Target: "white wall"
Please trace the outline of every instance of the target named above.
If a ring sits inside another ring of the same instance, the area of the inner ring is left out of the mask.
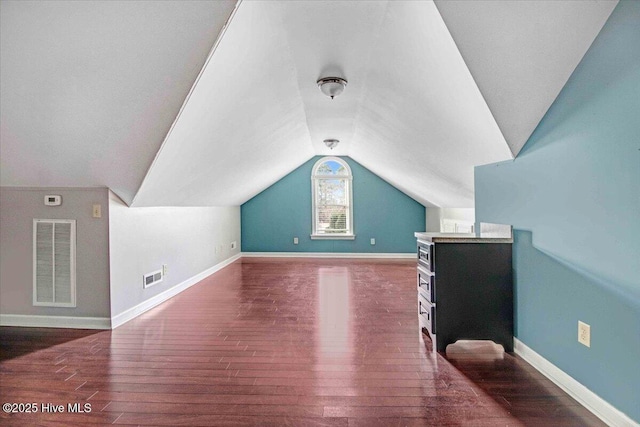
[[[31,188],[1,187],[0,192],[0,312],[3,317],[3,324],[17,324],[13,321],[7,322],[7,316],[48,316],[80,318],[101,318],[108,319],[110,308],[109,295],[108,220],[108,188]],[[33,287],[33,221],[37,219],[75,219],[77,228],[76,243],[76,294],[77,308],[48,307],[32,306]],[[62,205],[54,207],[44,205],[44,197],[48,194],[62,195]],[[102,208],[102,218],[92,218],[92,204],[100,204]],[[51,318],[41,319],[37,325],[62,326],[51,322]]]
[[[441,220],[454,220],[466,223],[475,223],[475,209],[471,208],[450,208],[428,207],[426,209],[426,232],[441,232]]]
[[[111,317],[130,318],[128,314],[159,298],[159,294],[164,293],[205,271],[240,253],[240,207],[163,207],[129,208],[114,193],[110,193],[109,198],[110,211],[109,220],[110,232],[109,243],[111,279]],[[144,274],[162,269],[163,263],[168,266],[168,272],[163,281],[151,287],[144,289],[142,280]],[[235,250],[230,248],[233,241],[237,242]]]

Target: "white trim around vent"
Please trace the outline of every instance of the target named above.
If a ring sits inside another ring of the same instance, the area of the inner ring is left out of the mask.
[[[76,258],[76,220],[70,219],[33,219],[33,270],[33,306],[62,307],[76,307]]]
[[[143,275],[143,288],[148,288],[157,284],[163,281],[163,270],[158,270],[153,272]]]
[[[27,327],[42,327],[61,328],[84,329],[93,329],[106,330],[111,329],[111,320],[107,317],[82,317],[60,316],[26,315],[4,314],[0,314],[0,326]]]
[[[606,423],[611,426],[628,427],[640,427],[640,425],[625,414],[617,409],[556,366],[537,353],[521,341],[514,337],[514,352],[540,372],[576,400],[587,409]]]
[[[240,258],[242,254],[237,254],[188,279],[137,305],[111,318],[111,326],[113,329],[137,317],[199,282],[214,273],[218,271]]]
[[[416,253],[347,253],[325,252],[243,252],[241,257],[254,258],[269,257],[278,258],[317,258],[366,259],[397,259],[416,260]]]

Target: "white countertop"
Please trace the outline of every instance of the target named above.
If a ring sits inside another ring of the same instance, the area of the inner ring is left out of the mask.
[[[413,235],[419,240],[436,243],[440,242],[453,243],[513,243],[513,238],[511,237],[490,235],[485,235],[477,236],[472,233],[445,233],[423,232],[417,232]]]

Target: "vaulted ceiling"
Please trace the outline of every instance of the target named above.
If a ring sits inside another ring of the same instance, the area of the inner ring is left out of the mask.
[[[615,1],[384,1],[246,1],[18,2],[0,2],[0,134],[1,182],[3,186],[64,187],[108,186],[132,206],[213,206],[242,204],[316,154],[347,155],[427,206],[473,207],[473,166],[514,158],[534,130],[616,5]],[[336,75],[349,80],[345,93],[332,100],[321,94],[316,85],[317,78]],[[324,138],[340,138],[340,144],[332,152],[322,144]]]

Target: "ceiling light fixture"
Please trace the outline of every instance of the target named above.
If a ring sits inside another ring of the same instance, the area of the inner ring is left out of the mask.
[[[340,95],[344,90],[348,82],[345,79],[337,77],[326,77],[318,80],[317,84],[319,88],[324,94],[332,99],[336,96]]]
[[[322,142],[329,148],[332,149],[337,146],[340,141],[337,139],[326,139]]]

